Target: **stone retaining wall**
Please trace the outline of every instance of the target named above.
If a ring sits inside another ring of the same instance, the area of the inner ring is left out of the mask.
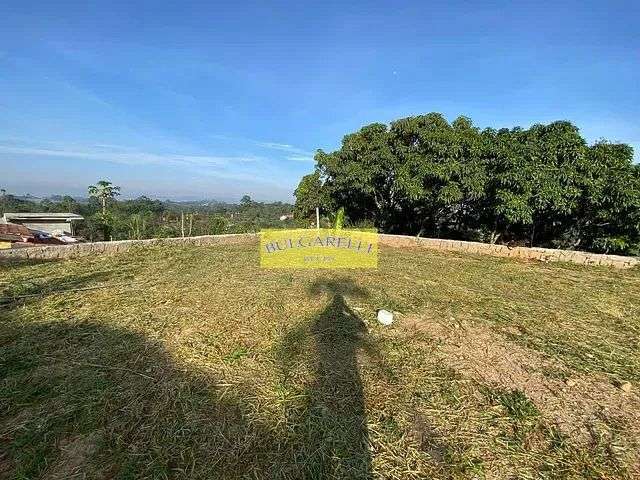
[[[640,264],[640,259],[633,257],[592,253],[586,252],[543,248],[511,247],[504,245],[452,240],[413,237],[398,235],[380,234],[380,244],[397,247],[422,247],[440,250],[505,257],[548,262],[568,262],[583,265],[591,265],[606,266],[618,268],[630,268]]]
[[[379,244],[394,247],[421,247],[437,250],[469,253],[548,262],[567,262],[584,265],[595,265],[619,268],[629,268],[640,264],[640,260],[635,257],[630,257],[574,251],[539,248],[515,247],[463,241],[425,238],[396,235],[380,234]],[[14,259],[56,259],[101,254],[110,254],[122,252],[139,245],[190,245],[199,246],[223,244],[251,243],[257,241],[258,236],[254,234],[231,234],[229,235],[214,235],[180,238],[167,238],[143,240],[128,240],[108,242],[99,242],[57,246],[43,246],[0,250],[0,261]]]
[[[226,235],[212,235],[187,237],[147,239],[143,240],[127,240],[107,242],[100,242],[82,243],[71,245],[54,245],[29,247],[0,250],[0,260],[13,259],[57,259],[68,258],[98,254],[112,254],[126,251],[135,246],[168,245],[190,245],[199,246],[225,244],[250,243],[257,240],[257,234],[230,234]]]

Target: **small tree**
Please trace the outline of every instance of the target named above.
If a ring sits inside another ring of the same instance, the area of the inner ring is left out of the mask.
[[[102,208],[102,214],[106,216],[107,210],[107,202],[112,199],[119,195],[120,188],[119,186],[115,186],[109,181],[102,180],[98,181],[96,185],[89,185],[88,190],[89,196],[97,199],[101,202]]]
[[[100,180],[96,185],[92,185],[88,187],[89,196],[97,199],[101,202],[102,208],[102,213],[98,215],[97,222],[103,231],[104,240],[109,240],[113,222],[112,216],[107,213],[107,202],[119,195],[120,187],[118,186],[114,186],[110,181]]]

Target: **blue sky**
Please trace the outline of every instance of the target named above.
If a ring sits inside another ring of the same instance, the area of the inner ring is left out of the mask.
[[[460,115],[469,115],[477,126],[508,127],[564,119],[573,121],[590,142],[602,138],[629,143],[640,151],[640,3],[607,1],[553,2],[424,2],[409,2],[90,2],[1,2],[0,7],[0,185],[12,193],[43,195],[56,193],[85,194],[87,185],[105,177],[122,187],[124,197],[144,194],[159,198],[236,200],[246,193],[259,200],[290,200],[300,176],[313,170],[313,153],[317,149],[337,149],[343,135],[368,123],[438,110],[451,120]]]

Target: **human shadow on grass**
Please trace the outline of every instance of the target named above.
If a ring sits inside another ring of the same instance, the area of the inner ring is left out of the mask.
[[[291,329],[285,336],[278,353],[284,386],[293,391],[300,390],[304,403],[291,413],[288,422],[294,429],[297,445],[293,446],[294,456],[303,457],[303,462],[289,462],[304,465],[304,470],[296,472],[306,478],[371,478],[371,457],[363,388],[357,358],[360,349],[373,356],[377,355],[375,344],[368,338],[366,324],[347,302],[348,297],[363,299],[369,294],[350,279],[340,279],[322,279],[312,283],[308,293],[316,297],[327,294],[331,300],[321,312]],[[306,369],[301,385],[293,379],[300,378],[296,371],[301,367]]]

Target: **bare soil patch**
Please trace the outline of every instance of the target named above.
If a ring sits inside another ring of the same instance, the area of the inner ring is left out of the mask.
[[[508,340],[503,334],[487,326],[465,322],[460,323],[452,319],[440,321],[422,316],[410,316],[401,322],[403,331],[409,335],[424,334],[437,342],[437,349],[446,365],[481,384],[506,391],[520,390],[538,407],[544,419],[575,441],[589,443],[599,436],[618,437],[622,444],[637,452],[640,435],[640,398],[637,389],[625,392],[614,384],[606,375],[577,373],[558,360],[547,357],[538,352]],[[636,452],[634,461],[636,470],[640,467],[640,456]],[[517,330],[506,327],[505,333],[517,334]]]

